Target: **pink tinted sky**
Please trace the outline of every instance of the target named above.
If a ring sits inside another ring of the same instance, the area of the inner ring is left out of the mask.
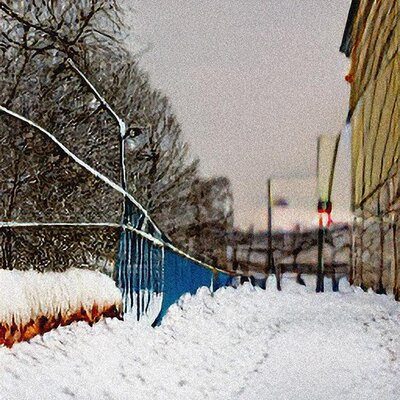
[[[276,210],[276,225],[288,227],[298,221],[307,224],[314,220],[315,204],[316,138],[321,133],[338,133],[344,126],[348,101],[348,87],[344,79],[349,61],[338,51],[351,0],[203,0],[140,0],[132,2],[125,0],[128,9],[127,20],[133,31],[127,41],[136,53],[145,50],[141,58],[141,64],[150,74],[153,84],[169,96],[182,125],[186,140],[190,143],[193,154],[200,157],[202,173],[207,176],[224,175],[230,178],[234,192],[236,225],[246,227],[253,223],[258,229],[265,226],[265,200],[266,180],[268,176],[276,177],[276,191],[288,198],[290,205],[286,210]],[[335,191],[336,219],[348,219],[349,198],[348,193],[348,153],[344,145],[341,151]]]

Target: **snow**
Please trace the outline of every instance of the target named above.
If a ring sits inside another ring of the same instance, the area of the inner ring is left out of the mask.
[[[138,324],[133,320],[105,319],[92,327],[81,322],[57,329],[30,341],[15,345],[12,349],[0,348],[0,399],[175,399],[285,399],[367,399],[394,400],[400,398],[400,305],[389,297],[364,292],[342,284],[340,293],[314,293],[312,289],[298,285],[284,277],[282,292],[276,291],[273,279],[269,280],[265,291],[246,284],[236,289],[223,287],[211,295],[208,289],[202,287],[195,296],[185,295],[177,305],[172,306],[160,326],[155,329]]]

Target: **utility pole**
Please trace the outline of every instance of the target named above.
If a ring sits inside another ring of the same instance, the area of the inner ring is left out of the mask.
[[[324,261],[323,252],[325,237],[325,228],[323,218],[323,214],[326,213],[328,217],[327,227],[329,227],[331,223],[331,214],[332,208],[331,197],[334,175],[336,161],[340,137],[340,133],[339,135],[321,135],[318,137],[317,148],[317,174],[318,182],[317,186],[318,192],[318,216],[319,220],[318,227],[318,261],[317,270],[316,293],[324,292]]]
[[[323,216],[322,214],[324,209],[323,202],[319,201],[318,204],[318,211],[319,215],[318,216],[319,220],[318,231],[318,257],[317,274],[316,293],[324,292],[324,266],[323,251],[325,236],[325,229],[323,223]]]
[[[271,185],[271,181],[270,177],[267,181],[267,207],[268,217],[267,240],[267,273],[275,273],[273,264],[272,253],[272,210]]]
[[[276,276],[277,288],[280,292],[281,288],[280,273],[277,273],[274,263],[273,253],[272,240],[272,205],[271,182],[271,178],[268,178],[267,183],[267,202],[268,218],[267,241],[267,253],[268,257],[267,266],[267,274],[273,273]]]

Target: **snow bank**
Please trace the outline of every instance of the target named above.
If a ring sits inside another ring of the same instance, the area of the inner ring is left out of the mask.
[[[110,278],[98,272],[79,269],[70,269],[64,272],[55,272],[41,273],[34,271],[0,270],[0,344],[10,346],[15,342],[29,339],[39,333],[43,333],[48,330],[59,325],[65,325],[75,320],[85,320],[89,322],[95,322],[103,315],[115,316],[119,314],[121,303],[121,293]]]
[[[179,400],[184,399],[303,400],[314,399],[335,400],[368,399],[397,400],[400,396],[400,306],[390,298],[347,288],[345,293],[315,294],[312,288],[305,288],[283,278],[283,292],[277,292],[271,279],[266,291],[246,285],[237,289],[229,288],[217,290],[212,297],[207,289],[200,289],[196,296],[186,295],[169,310],[160,327],[155,329],[138,325],[133,321],[120,321],[116,319],[105,319],[92,327],[80,322],[55,330],[9,349],[0,348],[0,399],[113,399],[118,400],[138,398]]]

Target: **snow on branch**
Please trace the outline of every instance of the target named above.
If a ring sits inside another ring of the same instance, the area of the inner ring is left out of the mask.
[[[125,140],[127,136],[127,131],[126,124],[124,121],[111,106],[99,92],[84,73],[80,69],[72,59],[68,57],[67,62],[75,72],[80,77],[97,99],[107,111],[115,120],[119,126],[120,142],[120,157],[121,179],[121,185],[124,190],[127,191],[127,175],[125,157]],[[144,213],[145,219],[143,223],[144,225],[147,220],[155,228],[157,232],[161,234],[161,232],[158,227],[156,223],[149,217],[147,211]],[[124,214],[125,212],[125,205],[124,203]]]
[[[5,107],[0,105],[0,113],[2,112],[14,118],[19,120],[45,135],[57,145],[61,150],[63,152],[73,159],[79,165],[117,191],[127,198],[135,205],[148,221],[150,221],[158,233],[161,233],[157,226],[148,214],[147,210],[130,194],[126,190],[98,171],[90,166],[82,160],[66,147],[52,134],[45,129],[35,123],[29,119],[26,118],[17,113],[14,112]]]
[[[80,77],[84,82],[90,89],[97,99],[106,109],[117,122],[120,130],[120,135],[121,139],[124,139],[126,135],[126,125],[122,118],[118,116],[118,115],[104,98],[85,75],[78,67],[70,57],[66,60],[71,67]]]
[[[120,155],[121,181],[121,185],[124,190],[127,190],[127,177],[125,161],[125,149],[124,140],[126,136],[126,125],[122,118],[118,116],[118,115],[104,98],[85,75],[78,67],[70,57],[66,60],[71,67],[80,77],[89,88],[94,95],[97,99],[104,107],[108,112],[116,121],[119,127],[120,139]]]

